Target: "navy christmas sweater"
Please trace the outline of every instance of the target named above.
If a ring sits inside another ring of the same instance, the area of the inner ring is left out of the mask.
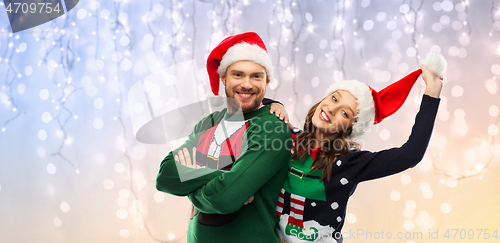
[[[306,175],[311,169],[318,149],[312,150],[304,161],[297,160],[289,162],[289,170],[276,208],[279,225],[277,225],[276,232],[282,243],[301,242],[342,242],[341,232],[345,219],[347,203],[358,183],[391,175],[415,166],[423,157],[429,142],[438,108],[440,99],[424,95],[410,136],[406,143],[399,147],[376,152],[353,150],[349,153],[339,157],[334,166],[331,181],[320,181],[322,170],[317,170]]]

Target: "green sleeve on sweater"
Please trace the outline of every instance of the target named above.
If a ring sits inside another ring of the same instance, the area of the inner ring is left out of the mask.
[[[213,127],[216,122],[220,121],[220,117],[224,114],[217,112],[206,117],[197,124],[191,134],[189,135],[187,140],[178,148],[170,152],[161,163],[160,166],[159,172],[156,179],[156,186],[157,190],[178,196],[185,196],[198,189],[207,183],[212,179],[221,175],[222,172],[208,168],[195,169],[187,167],[179,163],[174,160],[174,154],[177,154],[178,150],[183,148],[187,148],[192,159],[192,148],[197,146],[200,135],[209,128]]]
[[[287,125],[273,116],[264,116],[267,118],[261,118],[256,121],[251,123],[246,133],[247,137],[247,144],[243,145],[244,152],[237,159],[231,170],[215,178],[199,189],[188,196],[195,207],[200,211],[204,213],[212,213],[225,214],[234,212],[240,209],[244,204],[252,195],[256,195],[263,186],[281,170],[286,169],[288,165],[291,147],[291,138],[290,131]]]

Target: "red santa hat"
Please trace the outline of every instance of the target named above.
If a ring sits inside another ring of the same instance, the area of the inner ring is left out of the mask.
[[[236,62],[245,60],[254,62],[259,64],[265,68],[268,80],[272,79],[274,75],[274,71],[272,62],[267,52],[267,50],[261,38],[255,32],[249,32],[227,37],[219,45],[215,47],[209,55],[207,61],[207,71],[209,76],[212,92],[216,95],[218,95],[220,81],[220,77],[225,75],[228,67],[232,64]]]
[[[357,100],[357,109],[358,113],[357,120],[352,127],[352,132],[348,138],[354,141],[365,137],[369,132],[374,124],[378,124],[387,117],[393,114],[402,106],[416,81],[423,71],[419,69],[401,79],[378,92],[368,85],[356,80],[346,80],[335,83],[331,85],[324,94],[325,97],[330,95],[337,90],[345,90],[351,93]],[[442,78],[447,68],[447,62],[441,54],[430,52],[425,58],[420,61],[421,65],[425,66],[437,76]]]

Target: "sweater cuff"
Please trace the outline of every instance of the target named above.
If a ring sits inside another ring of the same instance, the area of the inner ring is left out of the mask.
[[[431,114],[431,115],[436,116],[437,114],[438,109],[440,101],[440,98],[435,98],[424,94],[422,99],[420,108],[420,112]]]

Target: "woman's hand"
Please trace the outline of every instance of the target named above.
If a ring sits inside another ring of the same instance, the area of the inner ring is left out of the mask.
[[[191,161],[190,155],[187,148],[184,148],[178,151],[178,155],[176,155],[174,156],[174,160],[178,162],[187,167],[196,169],[197,168],[196,163],[196,147],[193,147],[193,158]]]
[[[432,73],[428,68],[422,65],[421,67],[423,74],[422,72],[422,77],[426,85],[426,89],[424,94],[428,95],[435,98],[439,98],[441,90],[443,85],[442,78],[440,78]]]
[[[294,128],[292,124],[290,123],[289,122],[289,117],[284,107],[284,106],[279,103],[271,103],[270,106],[270,114],[271,114],[275,113],[276,117],[283,121],[293,130]]]

